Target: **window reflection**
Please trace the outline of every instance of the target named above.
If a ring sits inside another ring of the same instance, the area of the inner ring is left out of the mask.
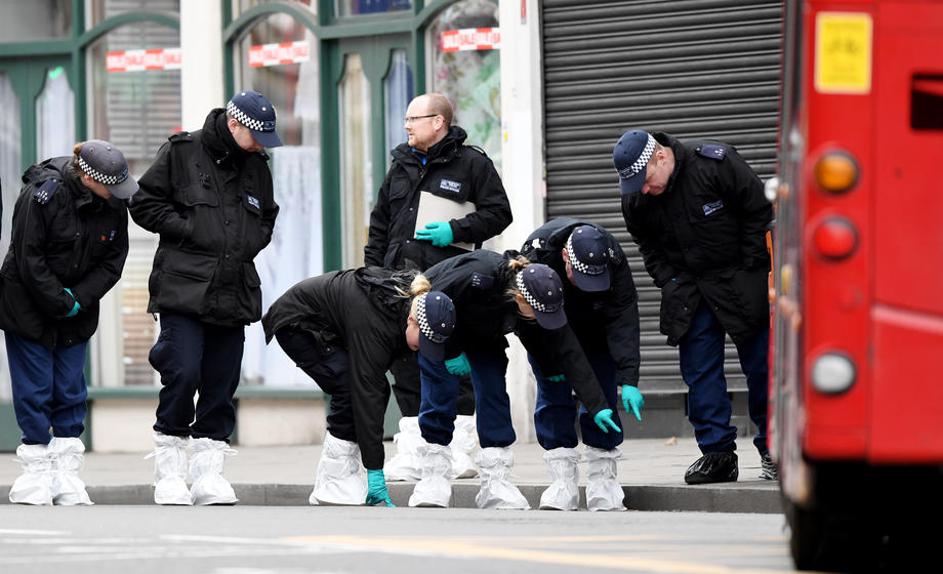
[[[143,21],[116,28],[91,45],[87,51],[88,66],[89,138],[108,140],[120,148],[128,161],[131,174],[137,178],[150,166],[157,151],[172,133],[180,129],[181,113],[180,70],[107,71],[107,55],[109,51],[173,48],[180,47],[178,30]],[[146,311],[149,296],[148,279],[156,246],[156,236],[129,222],[129,253],[118,291],[123,337],[116,344],[120,346],[125,385],[153,385],[157,380],[148,360],[148,352],[156,337],[156,322]],[[112,349],[103,349],[107,354]]]
[[[21,161],[21,118],[20,109],[21,103],[8,76],[0,71],[0,181],[2,181],[2,200],[4,207],[2,218],[2,239],[0,239],[0,252],[4,257],[8,250],[11,226],[12,208],[20,191]],[[12,399],[8,365],[3,338],[0,336],[0,401],[8,402]]]
[[[281,209],[271,242],[254,261],[262,281],[263,308],[267,308],[283,293],[297,282],[323,273],[322,215],[319,88],[317,41],[308,28],[287,14],[277,13],[255,21],[245,35],[237,41],[233,53],[237,89],[254,89],[264,94],[275,106],[278,132],[285,145],[270,151],[275,198]],[[313,386],[312,381],[275,345],[267,346],[260,324],[256,323],[247,329],[242,373],[244,381],[272,386]]]
[[[487,28],[498,29],[498,3],[490,0],[463,0],[450,6],[441,13],[428,29],[428,44],[432,49],[431,91],[440,92],[448,96],[455,108],[455,122],[468,132],[467,143],[483,147],[500,171],[501,142],[500,137],[500,60],[498,49],[479,49],[451,51],[443,47],[443,34],[454,31]]]
[[[412,69],[408,62],[405,50],[399,49],[393,51],[389,70],[384,82],[385,110],[385,147],[386,167],[389,168],[392,158],[389,152],[405,140],[405,132],[403,126],[403,120],[409,101],[414,97]]]
[[[35,41],[39,40],[66,37],[71,34],[73,14],[72,9],[72,0],[3,0],[0,4],[0,37],[3,42]]]
[[[37,100],[36,120],[37,126],[37,157],[41,160],[52,157],[71,155],[75,140],[74,103],[74,95],[63,68],[59,66],[48,70],[43,90]]]
[[[348,54],[345,59],[345,72],[339,86],[341,163],[341,193],[344,230],[343,256],[344,266],[348,268],[363,265],[363,249],[367,241],[369,217],[373,194],[372,169],[370,142],[370,105],[369,83],[364,73],[361,56],[357,54]]]
[[[90,28],[111,17],[130,12],[157,12],[179,17],[180,0],[88,0],[86,11]]]
[[[412,0],[336,0],[336,16],[343,17],[377,13],[403,11],[412,9]]]

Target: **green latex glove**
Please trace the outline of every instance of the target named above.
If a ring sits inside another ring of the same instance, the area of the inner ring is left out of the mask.
[[[444,247],[450,245],[453,241],[453,233],[449,222],[433,222],[425,225],[425,229],[418,230],[415,234],[415,239],[427,241],[431,241],[432,245],[436,247]]]
[[[383,469],[367,470],[368,482],[368,492],[365,505],[372,506],[384,504],[388,507],[395,507],[390,498],[386,484]]]
[[[465,354],[464,353],[454,358],[444,360],[447,371],[456,376],[463,377],[469,375],[472,370]]]
[[[68,293],[70,297],[72,297],[74,304],[71,310],[67,313],[66,317],[73,317],[78,314],[81,308],[80,304],[75,297],[70,288],[64,288],[64,291]]]
[[[625,410],[632,413],[638,421],[642,420],[640,412],[645,403],[644,398],[642,394],[637,387],[626,384],[622,386],[622,399]]]
[[[613,410],[608,408],[600,411],[594,416],[594,422],[604,433],[608,433],[610,428],[617,432],[621,432],[621,428],[613,421]]]
[[[566,377],[564,374],[561,374],[557,375],[547,376],[546,379],[547,381],[555,383],[562,383],[566,381]]]

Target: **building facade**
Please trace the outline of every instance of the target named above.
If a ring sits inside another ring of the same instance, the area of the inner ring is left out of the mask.
[[[403,140],[402,120],[408,101],[416,94],[437,90],[449,96],[457,108],[456,122],[469,132],[469,142],[483,148],[499,167],[512,205],[515,223],[489,247],[514,248],[547,217],[569,215],[590,218],[617,233],[629,250],[642,301],[643,327],[642,387],[684,399],[675,354],[657,333],[657,296],[623,227],[610,155],[612,143],[629,126],[660,128],[682,137],[712,136],[734,143],[763,176],[770,173],[775,142],[781,0],[706,0],[598,2],[547,0],[9,0],[0,5],[0,168],[5,210],[0,250],[7,251],[12,207],[24,167],[47,157],[69,154],[73,142],[93,138],[109,139],[125,152],[135,176],[145,171],[161,143],[174,131],[199,129],[208,110],[222,106],[235,90],[250,88],[266,93],[278,109],[278,130],[286,145],[270,154],[277,201],[282,207],[273,241],[258,259],[265,308],[296,281],[328,270],[361,265],[370,209],[390,161],[389,150]],[[121,283],[103,300],[101,326],[91,345],[89,379],[92,400],[89,441],[98,450],[145,449],[159,383],[146,359],[158,325],[146,312],[147,282],[157,238],[131,224],[131,249]],[[243,445],[314,441],[323,433],[323,396],[276,346],[266,346],[259,325],[248,328],[239,407],[238,439]],[[520,346],[512,343],[509,389],[520,439],[532,437],[533,382]],[[4,352],[0,351],[0,448],[13,448],[18,441]]]

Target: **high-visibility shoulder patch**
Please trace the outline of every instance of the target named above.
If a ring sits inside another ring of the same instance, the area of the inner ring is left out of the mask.
[[[57,192],[60,189],[61,181],[57,178],[47,180],[37,187],[33,193],[34,200],[41,205],[47,204]]]
[[[726,156],[726,148],[724,145],[716,144],[703,144],[696,149],[696,150],[699,155],[712,159],[721,160]]]

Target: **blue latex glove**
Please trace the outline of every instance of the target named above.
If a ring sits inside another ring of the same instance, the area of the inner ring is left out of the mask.
[[[73,317],[78,314],[81,308],[80,304],[75,297],[70,288],[64,288],[64,291],[68,293],[70,297],[72,297],[74,304],[71,310],[67,313],[66,317]]]
[[[600,411],[594,416],[594,422],[604,433],[608,433],[610,428],[617,432],[621,432],[621,428],[613,421],[613,410],[608,408]]]
[[[383,504],[388,507],[395,507],[390,498],[386,484],[383,469],[367,470],[368,482],[368,492],[366,500],[366,505],[371,506]]]
[[[645,403],[644,398],[642,394],[637,387],[626,384],[622,386],[622,399],[624,407],[627,413],[630,412],[635,416],[638,421],[642,420],[640,412]]]
[[[456,357],[451,359],[447,359],[444,361],[447,371],[453,375],[461,377],[468,376],[472,370],[465,354],[463,353]]]
[[[557,375],[547,376],[546,379],[547,381],[555,383],[562,383],[566,381],[566,377],[564,374],[561,374]]]
[[[433,246],[438,247],[444,247],[450,245],[453,241],[453,233],[449,222],[433,222],[425,225],[425,229],[418,230],[415,234],[415,239],[427,241],[431,241]]]

